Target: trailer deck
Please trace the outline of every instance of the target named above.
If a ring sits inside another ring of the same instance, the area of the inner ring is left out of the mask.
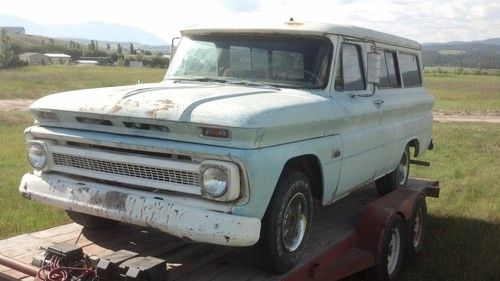
[[[66,242],[82,246],[85,253],[90,256],[102,257],[120,250],[134,251],[144,256],[158,257],[166,260],[169,273],[169,280],[276,280],[291,279],[300,280],[301,274],[321,274],[322,272],[339,270],[339,276],[345,276],[347,272],[355,272],[358,268],[348,268],[358,266],[362,269],[374,262],[374,254],[352,247],[365,212],[372,203],[382,201],[387,195],[381,198],[373,187],[369,185],[349,195],[331,206],[315,208],[311,237],[299,265],[292,271],[283,275],[272,275],[256,269],[250,258],[249,248],[238,248],[195,243],[191,243],[161,232],[150,229],[123,224],[103,230],[87,230],[74,223],[64,225],[37,232],[17,236],[0,241],[0,254],[27,264],[31,263],[32,258],[42,252],[44,248],[59,242]],[[407,189],[423,192],[425,195],[437,197],[431,192],[436,192],[437,182],[424,180],[410,179]],[[0,272],[21,280],[34,280],[30,276],[0,265]],[[326,268],[319,262],[315,262],[320,258],[335,261]],[[303,272],[306,266],[316,268],[313,272]]]

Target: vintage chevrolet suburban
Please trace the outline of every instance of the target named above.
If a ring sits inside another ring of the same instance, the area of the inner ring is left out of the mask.
[[[314,199],[328,206],[355,189],[373,181],[381,195],[406,184],[409,172],[410,154],[417,156],[432,147],[432,108],[434,99],[423,87],[421,46],[414,41],[358,27],[291,21],[272,25],[248,25],[239,27],[195,26],[182,31],[182,37],[164,80],[158,83],[74,91],[46,96],[33,103],[30,109],[36,120],[35,125],[25,130],[29,161],[34,171],[23,176],[19,189],[24,197],[65,209],[73,220],[87,226],[102,226],[118,221],[154,228],[188,240],[231,246],[254,246],[266,267],[276,272],[285,272],[297,262],[304,248],[312,220]]]

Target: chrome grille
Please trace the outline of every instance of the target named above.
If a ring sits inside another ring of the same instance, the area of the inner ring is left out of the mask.
[[[153,167],[149,166],[101,160],[78,156],[69,155],[57,153],[52,153],[54,164],[64,166],[116,175],[126,176],[156,181],[173,183],[194,186],[200,186],[199,178],[199,174],[191,172]]]

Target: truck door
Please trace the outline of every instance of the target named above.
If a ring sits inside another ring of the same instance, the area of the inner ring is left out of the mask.
[[[383,155],[383,144],[382,131],[380,125],[381,104],[380,97],[376,94],[372,95],[372,88],[367,86],[365,76],[367,43],[344,40],[339,47],[335,73],[334,90],[331,96],[332,103],[340,105],[344,112],[342,125],[339,131],[343,143],[342,160],[339,182],[334,198],[339,197],[354,188],[374,179],[380,171],[379,162]]]

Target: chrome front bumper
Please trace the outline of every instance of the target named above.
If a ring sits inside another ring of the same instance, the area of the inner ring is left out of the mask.
[[[71,178],[58,175],[44,174],[40,176],[32,174],[25,174],[22,179],[19,190],[24,197],[50,205],[65,209],[137,225],[151,227],[184,239],[213,244],[232,246],[251,246],[259,240],[261,223],[260,219],[233,215],[190,206],[169,200],[168,196],[161,194],[137,190],[133,190],[89,181],[75,180]]]

